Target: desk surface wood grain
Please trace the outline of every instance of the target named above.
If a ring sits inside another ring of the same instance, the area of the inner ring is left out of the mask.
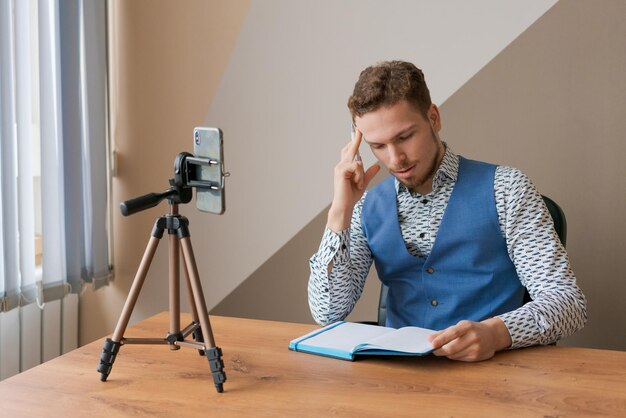
[[[351,362],[288,351],[288,341],[317,328],[310,325],[211,316],[211,322],[217,344],[223,349],[227,380],[224,393],[216,394],[206,359],[193,349],[185,348],[171,352],[167,346],[126,345],[122,347],[107,382],[101,382],[96,371],[103,341],[96,341],[0,383],[0,415],[14,417],[26,416],[111,417],[146,416],[268,416],[351,416],[355,417],[408,416],[626,416],[626,352],[552,346],[531,348],[499,353],[491,360],[477,363],[463,363],[435,357],[368,357]],[[162,337],[167,333],[168,314],[162,313],[127,329],[125,337]],[[183,314],[183,326],[190,317]]]

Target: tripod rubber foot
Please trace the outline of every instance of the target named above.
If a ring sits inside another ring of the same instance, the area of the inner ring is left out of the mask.
[[[104,343],[103,350],[101,356],[100,362],[97,371],[101,374],[100,381],[105,382],[112,369],[113,364],[121,346],[121,342],[115,342],[109,338],[107,338]]]
[[[226,375],[223,370],[224,366],[224,363],[221,357],[222,353],[221,348],[217,347],[211,347],[213,348],[206,349],[205,353],[209,362],[211,372],[213,377],[216,390],[219,394],[223,392],[223,383],[227,380]]]

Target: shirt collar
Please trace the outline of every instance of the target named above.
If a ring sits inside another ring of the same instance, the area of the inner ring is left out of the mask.
[[[453,152],[448,144],[444,140],[443,142],[445,149],[444,156],[433,178],[433,192],[448,183],[452,183],[456,182],[458,173],[459,163],[459,156]],[[410,193],[406,187],[396,178],[394,178],[395,186],[397,194],[404,193]]]

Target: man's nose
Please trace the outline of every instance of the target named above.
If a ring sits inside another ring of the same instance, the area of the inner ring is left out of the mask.
[[[389,152],[390,164],[392,166],[397,166],[395,167],[401,166],[404,161],[406,157],[403,151],[400,147],[394,146],[389,146],[388,148]]]

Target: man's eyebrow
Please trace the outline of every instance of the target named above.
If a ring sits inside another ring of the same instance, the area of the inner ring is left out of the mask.
[[[407,133],[416,128],[417,124],[413,124],[408,127],[395,134],[392,139],[396,139],[401,136]],[[380,143],[370,141],[364,136],[362,136],[362,140],[364,141],[369,145],[376,145]]]
[[[405,129],[396,134],[394,138],[397,138],[406,134],[413,130],[417,127],[417,124],[412,124],[414,125],[411,125]]]

